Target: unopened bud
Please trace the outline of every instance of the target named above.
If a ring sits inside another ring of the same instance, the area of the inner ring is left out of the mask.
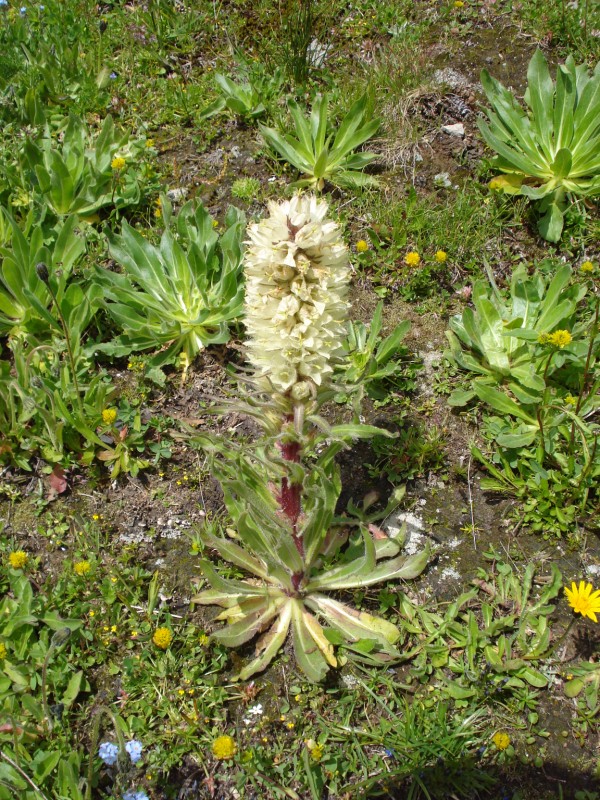
[[[47,265],[43,262],[39,262],[35,268],[38,276],[41,281],[48,284],[49,280],[49,273]]]

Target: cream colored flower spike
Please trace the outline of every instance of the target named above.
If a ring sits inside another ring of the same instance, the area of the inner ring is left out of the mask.
[[[349,307],[346,299],[349,281],[349,257],[339,226],[326,218],[328,203],[313,196],[298,194],[289,201],[269,204],[270,217],[249,227],[249,245],[245,257],[246,291],[245,323],[249,336],[248,357],[256,372],[256,377],[282,395],[290,391],[299,401],[309,394],[305,389],[308,382],[321,386],[332,373],[332,362],[341,355]]]

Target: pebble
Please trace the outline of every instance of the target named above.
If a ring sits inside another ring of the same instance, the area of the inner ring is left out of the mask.
[[[464,138],[465,134],[465,131],[463,123],[453,123],[455,124],[443,125],[442,127],[442,131],[452,136],[460,138]]]

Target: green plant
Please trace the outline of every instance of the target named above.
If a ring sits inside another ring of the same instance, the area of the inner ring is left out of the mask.
[[[146,147],[144,138],[132,139],[128,133],[120,133],[116,130],[112,117],[107,116],[98,135],[94,137],[81,119],[71,114],[63,134],[59,150],[48,126],[43,138],[37,141],[29,140],[25,144],[21,161],[27,180],[27,188],[31,187],[41,202],[45,203],[58,216],[75,213],[85,217],[91,217],[105,207],[123,208],[140,202],[141,192],[148,180],[149,175],[144,163]]]
[[[390,791],[404,790],[402,796],[410,800],[441,800],[449,796],[474,796],[473,793],[490,787],[495,782],[478,764],[477,752],[486,738],[486,726],[482,709],[466,714],[452,714],[447,702],[436,702],[416,698],[409,704],[402,696],[393,679],[386,675],[380,675],[380,690],[376,692],[360,680],[359,684],[373,699],[378,719],[363,727],[349,725],[342,728],[334,727],[331,732],[333,740],[350,747],[378,746],[384,752],[368,765],[368,778],[345,788],[355,793],[359,790],[367,791],[369,797],[390,796]]]
[[[30,472],[32,456],[37,453],[48,463],[59,463],[69,459],[69,453],[86,454],[83,460],[93,460],[94,446],[106,447],[94,430],[113,388],[106,373],[100,370],[94,374],[90,369],[90,362],[82,352],[79,339],[71,338],[75,348],[74,359],[78,382],[74,382],[71,363],[65,362],[60,357],[65,342],[55,338],[51,344],[28,347],[21,339],[11,342],[13,365],[0,361],[0,461],[17,464],[21,468]]]
[[[455,406],[464,405],[483,392],[488,396],[488,386],[505,386],[522,402],[531,402],[542,397],[546,381],[561,364],[555,360],[543,378],[547,360],[537,339],[548,336],[556,329],[573,330],[576,307],[586,292],[586,287],[571,281],[572,269],[565,265],[560,267],[549,283],[538,273],[529,278],[525,267],[519,267],[513,271],[508,298],[499,290],[490,274],[490,282],[476,281],[472,292],[473,309],[466,307],[462,313],[451,318],[450,329],[446,334],[450,344],[450,350],[446,355],[452,364],[477,375],[472,381],[470,389],[453,391],[448,404]],[[579,327],[582,331],[586,326],[581,322]]]
[[[52,308],[54,300],[48,286],[40,278],[36,268],[40,262],[45,263],[51,276],[56,302],[72,326],[76,325],[81,329],[89,324],[91,311],[99,292],[92,287],[87,293],[78,282],[69,282],[70,274],[86,250],[86,242],[78,227],[78,219],[74,216],[69,217],[49,232],[42,224],[34,225],[30,215],[23,230],[5,209],[0,208],[0,218],[8,221],[9,240],[0,247],[0,334],[15,337],[25,334],[36,336],[61,331],[60,320]]]
[[[565,530],[584,514],[588,502],[593,503],[593,495],[600,469],[600,456],[597,445],[598,429],[592,418],[598,407],[598,302],[592,316],[577,304],[585,296],[586,286],[570,284],[571,269],[563,265],[548,285],[538,274],[529,279],[523,269],[514,270],[508,302],[492,283],[491,289],[479,282],[473,289],[474,311],[468,308],[450,321],[452,331],[447,333],[451,346],[448,356],[453,364],[479,375],[471,381],[471,389],[454,391],[449,399],[450,405],[463,406],[475,397],[493,411],[484,422],[484,433],[495,445],[494,464],[475,447],[472,451],[494,476],[481,482],[484,488],[515,493],[525,499],[525,520],[544,531],[544,512],[552,517],[559,530]]]
[[[27,800],[37,800],[40,795],[39,786],[48,789],[54,785],[76,800],[83,797],[77,786],[79,778],[80,754],[72,751],[66,759],[52,736],[53,731],[64,729],[71,714],[71,708],[81,691],[90,688],[83,671],[73,669],[66,651],[70,638],[79,638],[77,632],[83,624],[81,619],[61,618],[46,596],[34,593],[29,579],[21,574],[9,575],[10,594],[5,596],[0,607],[1,618],[0,638],[5,649],[5,656],[0,662],[0,716],[2,720],[0,742],[2,751],[0,793],[1,800],[12,800],[16,793]],[[58,764],[64,757],[64,764]]]
[[[205,557],[200,566],[211,587],[193,598],[197,603],[224,607],[218,618],[229,624],[212,634],[215,640],[234,648],[263,633],[256,646],[257,656],[238,673],[243,680],[268,666],[291,632],[297,663],[311,681],[321,680],[329,668],[339,664],[333,645],[345,644],[344,651],[370,663],[385,663],[400,657],[398,628],[388,621],[329,597],[327,592],[367,587],[378,583],[417,577],[428,562],[428,549],[409,557],[400,556],[400,542],[384,535],[376,536],[360,521],[354,534],[345,520],[334,517],[342,484],[334,458],[347,440],[385,432],[359,423],[331,427],[317,414],[322,403],[331,398],[331,361],[340,353],[345,319],[348,272],[347,255],[336,226],[325,219],[327,205],[313,197],[295,196],[292,201],[271,205],[271,217],[250,229],[251,245],[246,255],[246,326],[251,337],[248,347],[254,375],[244,411],[257,419],[266,434],[252,453],[237,445],[203,436],[196,440],[213,457],[213,469],[223,485],[225,502],[236,531],[229,540],[205,528],[198,534],[204,545],[253,576],[250,580],[222,578]]]
[[[377,156],[366,152],[354,153],[357,148],[376,133],[381,122],[377,119],[368,119],[366,95],[356,101],[345,116],[338,130],[331,131],[332,123],[328,116],[328,95],[318,95],[315,100],[308,121],[295,100],[288,100],[288,107],[294,123],[294,134],[284,134],[261,124],[260,129],[265,142],[276,152],[307,177],[294,182],[295,187],[313,187],[321,191],[327,182],[344,187],[357,187],[377,184],[377,179],[360,171]]]
[[[556,85],[551,79],[546,61],[541,51],[537,49],[528,66],[528,88],[524,98],[530,113],[525,112],[516,102],[514,96],[484,69],[481,75],[482,86],[493,109],[485,109],[490,124],[478,120],[480,130],[487,144],[499,154],[492,163],[507,176],[491,182],[509,193],[524,195],[539,203],[539,232],[547,241],[558,242],[561,236],[565,210],[572,197],[592,198],[600,194],[600,129],[598,125],[600,74],[599,64],[590,78],[586,64],[577,66],[571,56],[557,68]]]
[[[255,199],[260,191],[261,185],[259,179],[248,177],[238,179],[232,184],[231,193],[233,197],[248,201]]]
[[[128,355],[133,351],[154,349],[159,351],[150,361],[152,366],[173,363],[179,355],[185,371],[198,352],[210,344],[227,342],[230,336],[229,325],[240,316],[243,302],[243,285],[241,281],[242,245],[245,218],[242,212],[231,206],[225,218],[226,231],[220,236],[214,228],[212,218],[201,204],[186,203],[174,219],[167,198],[162,197],[162,206],[165,228],[158,248],[124,221],[121,235],[108,233],[111,256],[125,269],[122,274],[96,267],[96,278],[105,293],[107,311],[124,332],[112,342],[97,348],[116,356]]]
[[[445,446],[446,442],[436,425],[424,425],[418,421],[397,416],[389,422],[398,425],[398,434],[396,439],[375,436],[371,444],[373,456],[370,462],[365,465],[369,475],[376,478],[384,475],[393,486],[424,475],[430,471],[443,470],[447,457]]]
[[[410,387],[410,367],[406,364],[408,351],[401,343],[410,328],[410,322],[405,321],[396,326],[392,333],[384,339],[380,336],[383,316],[383,302],[379,302],[369,327],[360,322],[348,322],[348,336],[344,344],[345,355],[336,369],[333,380],[345,387],[336,397],[337,402],[344,402],[354,393],[359,404],[365,392],[372,399],[382,404],[389,401],[390,395],[398,393],[400,387],[405,390]]]

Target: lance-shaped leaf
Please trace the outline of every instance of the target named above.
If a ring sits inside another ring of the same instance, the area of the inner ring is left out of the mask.
[[[400,639],[400,631],[395,625],[383,619],[358,610],[319,593],[313,592],[305,598],[305,604],[314,611],[322,615],[329,625],[341,632],[343,636],[354,642],[363,639],[374,639],[380,648],[387,652],[394,651],[393,645]]]
[[[274,617],[279,613],[283,606],[289,599],[280,593],[279,596],[266,595],[261,598],[250,598],[241,602],[238,606],[228,609],[216,618],[223,619],[225,615],[232,614],[232,619],[237,620],[210,634],[213,639],[229,647],[237,647],[252,639],[256,635],[264,630]]]
[[[318,682],[324,678],[329,668],[328,662],[334,666],[338,663],[333,655],[333,648],[324,636],[322,629],[310,614],[303,608],[303,604],[297,600],[292,600],[292,626],[294,651],[297,663],[308,678],[313,682]],[[311,629],[309,619],[318,627],[314,629],[315,637]]]
[[[292,612],[292,602],[290,598],[283,606],[278,617],[269,631],[260,638],[256,646],[257,657],[248,664],[242,669],[237,677],[240,680],[246,680],[253,675],[265,669],[270,663],[284,643],[287,636],[291,620]]]

